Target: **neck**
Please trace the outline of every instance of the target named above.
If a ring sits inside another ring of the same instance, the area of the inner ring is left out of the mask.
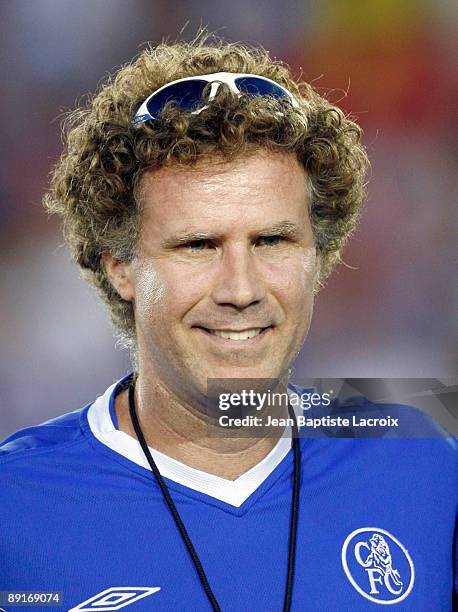
[[[166,387],[157,382],[150,383],[158,378],[139,373],[135,389],[135,402],[138,419],[147,444],[156,450],[193,468],[231,480],[235,479],[261,461],[275,446],[282,431],[278,432],[276,436],[235,438],[212,435],[205,415],[193,406],[182,401]],[[115,410],[120,430],[136,438],[129,412],[128,390],[119,393],[115,401]]]

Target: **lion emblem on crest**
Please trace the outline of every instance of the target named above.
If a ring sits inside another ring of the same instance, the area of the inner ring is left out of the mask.
[[[369,540],[370,544],[370,552],[367,557],[364,565],[367,567],[372,567],[376,568],[381,572],[383,576],[388,575],[397,586],[402,586],[402,584],[399,571],[392,567],[392,558],[389,547],[384,537],[380,534],[374,533]]]

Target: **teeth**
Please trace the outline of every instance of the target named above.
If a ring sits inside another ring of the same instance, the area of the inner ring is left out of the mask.
[[[237,340],[244,340],[252,338],[258,335],[264,328],[254,328],[238,332],[233,331],[207,330],[212,334],[226,339]]]

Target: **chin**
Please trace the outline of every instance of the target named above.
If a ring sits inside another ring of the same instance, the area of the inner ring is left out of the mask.
[[[225,379],[276,379],[282,376],[285,370],[279,369],[281,368],[265,365],[256,366],[250,365],[245,366],[224,366],[215,368],[208,372],[204,382],[206,383],[207,379],[216,379],[220,378]]]

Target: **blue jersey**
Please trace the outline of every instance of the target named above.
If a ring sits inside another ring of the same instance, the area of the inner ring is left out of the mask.
[[[12,435],[0,447],[0,591],[43,593],[59,592],[63,598],[54,610],[203,611],[212,610],[187,550],[137,441],[117,428],[113,399],[124,382],[120,380],[89,406]],[[457,446],[454,438],[433,436],[421,439],[327,438],[301,438],[302,470],[292,611],[368,611],[390,603],[395,611],[438,612],[452,611],[454,587],[454,541],[457,501]],[[151,450],[201,561],[210,584],[223,612],[281,612],[286,584],[293,473],[292,441],[285,435],[262,461],[233,482],[192,468]],[[419,412],[416,417],[433,430],[435,425]],[[0,603],[5,610],[34,609]]]

